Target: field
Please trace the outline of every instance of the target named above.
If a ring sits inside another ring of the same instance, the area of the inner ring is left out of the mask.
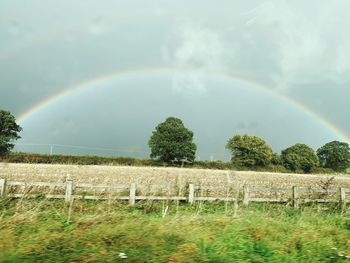
[[[39,195],[33,199],[13,199],[6,197],[0,199],[0,262],[346,262],[350,261],[350,211],[348,205],[342,208],[337,204],[306,204],[297,209],[281,204],[252,204],[247,208],[240,203],[207,202],[196,201],[193,205],[169,201],[138,201],[134,207],[129,207],[125,201],[98,201],[74,200],[69,204],[65,204],[63,200],[48,200]],[[141,185],[152,184],[169,184],[180,188],[192,183],[199,185],[229,185],[240,187],[246,184],[257,187],[314,187],[318,188],[328,182],[334,187],[350,188],[350,177],[346,175],[336,175],[331,181],[332,175],[283,174],[216,170],[117,166],[95,166],[1,163],[0,168],[0,178],[30,182],[64,182],[69,178],[76,182],[100,184],[120,184],[134,182]]]
[[[134,182],[137,184],[171,184],[179,187],[184,186],[189,183],[194,183],[198,185],[222,185],[229,184],[237,187],[246,184],[250,186],[263,187],[284,187],[286,188],[294,186],[305,187],[320,187],[321,184],[334,176],[334,180],[332,180],[332,186],[339,187],[350,188],[350,175],[318,175],[296,174],[281,173],[259,172],[233,171],[229,170],[192,169],[149,167],[111,166],[75,165],[29,164],[20,164],[0,163],[0,178],[13,180],[33,182],[35,181],[50,182],[65,182],[68,177],[76,182],[93,183],[120,184]]]

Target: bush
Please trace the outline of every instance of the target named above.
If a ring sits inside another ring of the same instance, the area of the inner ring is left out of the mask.
[[[333,169],[321,167],[315,167],[311,169],[310,173],[317,174],[333,174],[336,172]]]
[[[198,168],[206,169],[210,169],[227,170],[234,169],[233,165],[229,162],[217,161],[196,161],[193,163],[193,167]]]
[[[146,160],[127,157],[111,157],[89,156],[84,156],[62,155],[50,155],[31,153],[12,153],[8,155],[0,157],[0,161],[4,162],[15,163],[34,163],[57,164],[65,164],[88,165],[109,165],[148,166],[160,166],[163,164],[157,161],[151,160]]]

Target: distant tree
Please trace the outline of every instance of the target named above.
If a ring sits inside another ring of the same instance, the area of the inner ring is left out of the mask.
[[[321,167],[330,168],[336,171],[345,171],[350,165],[350,148],[348,143],[336,141],[333,141],[326,144],[317,150],[317,154],[320,160]]]
[[[5,155],[9,153],[13,148],[14,146],[13,141],[22,138],[19,136],[19,132],[23,129],[18,125],[17,125],[15,117],[8,111],[4,110],[0,110],[0,155]]]
[[[282,165],[282,161],[281,156],[277,153],[274,152],[272,156],[271,163],[271,164],[276,165]]]
[[[226,149],[230,150],[232,154],[231,160],[234,166],[241,167],[258,167],[265,166],[270,164],[273,156],[273,152],[270,146],[266,142],[263,138],[253,135],[249,135],[236,135],[229,139],[227,144]]]
[[[197,147],[193,141],[193,132],[186,128],[183,123],[179,118],[169,117],[163,122],[158,125],[150,138],[148,143],[151,150],[150,157],[156,159],[166,162],[170,162],[176,160],[180,161],[186,159],[191,162],[194,161]]]
[[[311,169],[316,167],[319,165],[319,161],[317,156],[312,148],[304,144],[296,144],[292,146],[283,150],[281,156],[283,164],[287,169],[294,171],[298,171],[302,170],[303,172],[308,173],[312,170]]]

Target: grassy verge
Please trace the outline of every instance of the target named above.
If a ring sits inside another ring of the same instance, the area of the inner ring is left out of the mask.
[[[257,205],[246,208],[229,205],[226,209],[223,203],[199,204],[194,206],[184,205],[179,206],[174,203],[150,202],[141,203],[132,208],[119,203],[76,201],[69,207],[64,206],[62,201],[53,201],[39,200],[31,201],[21,200],[17,201],[1,200],[0,235],[0,262],[205,262],[346,262],[350,253],[350,212],[342,212],[335,208],[318,206],[314,207],[305,207],[301,210],[295,210],[278,205]],[[163,209],[169,204],[169,210],[165,217],[162,216]],[[120,253],[125,253],[127,258],[122,259]]]

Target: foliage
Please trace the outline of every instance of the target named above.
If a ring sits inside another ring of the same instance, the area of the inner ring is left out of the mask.
[[[304,144],[296,144],[282,151],[281,157],[283,162],[283,164],[286,168],[291,170],[294,171],[298,171],[302,170],[302,171],[307,173],[311,172],[311,170],[319,165],[319,161],[317,155],[316,155],[314,150],[308,146]]]
[[[333,169],[321,167],[317,166],[318,167],[313,167],[310,172],[310,173],[315,174],[336,174],[336,173]]]
[[[23,129],[16,123],[16,121],[15,117],[8,111],[0,109],[0,156],[8,154],[13,148],[14,146],[13,141],[22,138],[19,136],[19,132]]]
[[[208,169],[225,170],[229,170],[234,169],[232,163],[218,160],[216,161],[194,161],[192,167],[195,168]]]
[[[273,156],[273,152],[271,148],[265,141],[265,140],[260,137],[253,135],[249,135],[236,135],[229,140],[226,146],[226,149],[230,150],[232,154],[232,162],[235,166],[240,167],[253,167],[266,166],[270,164]]]
[[[141,159],[129,157],[103,157],[99,156],[77,155],[52,155],[32,153],[23,153],[17,152],[4,156],[0,156],[0,162],[15,163],[29,163],[58,164],[65,164],[88,165],[110,165],[137,166],[164,166],[164,163],[161,161],[149,159]],[[186,167],[205,169],[209,169],[228,170],[233,169],[231,162],[217,161],[195,161],[191,164],[187,164]],[[177,167],[180,165],[175,163],[170,163],[169,166],[173,166]]]
[[[281,157],[278,153],[273,153],[271,161],[271,164],[275,165],[279,165],[278,166],[283,164]]]
[[[196,146],[193,142],[193,132],[186,128],[181,120],[177,118],[173,117],[169,117],[163,122],[158,125],[150,138],[148,143],[151,151],[150,157],[166,162],[170,162],[174,160],[179,160],[186,159],[192,162],[195,158]]]
[[[336,141],[333,141],[326,144],[317,150],[317,154],[320,160],[320,163],[322,167],[329,168],[339,172],[344,171],[350,166],[350,147],[348,143]]]
[[[260,167],[255,167],[252,169],[251,167],[249,170],[260,172],[266,172],[283,173],[290,173],[290,170],[286,169],[283,165],[275,165],[271,164],[266,166]]]
[[[306,207],[301,211],[276,205],[258,205],[247,207],[240,207],[235,217],[232,216],[234,208],[229,205],[225,214],[224,203],[216,204],[202,203],[200,214],[195,206],[169,204],[169,211],[166,217],[162,218],[162,204],[158,203],[153,206],[153,210],[146,210],[140,205],[134,208],[130,208],[123,204],[115,203],[92,202],[75,200],[72,206],[71,224],[67,224],[68,210],[60,201],[24,201],[9,201],[0,203],[2,213],[0,219],[0,262],[173,262],[345,262],[350,254],[350,223],[347,214],[342,214],[336,210],[322,211],[312,207]],[[126,259],[120,259],[119,253],[125,253]]]
[[[163,166],[163,163],[155,160],[145,159],[140,159],[128,157],[104,157],[100,156],[78,155],[52,155],[32,153],[12,153],[5,156],[1,156],[0,159],[1,162],[16,163],[34,163],[57,164],[65,164],[88,165],[114,165],[137,166]]]

